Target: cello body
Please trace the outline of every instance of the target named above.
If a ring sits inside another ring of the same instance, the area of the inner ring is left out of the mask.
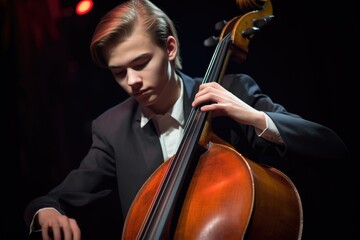
[[[179,208],[168,222],[163,239],[210,240],[229,239],[277,239],[301,239],[303,215],[300,197],[294,185],[288,177],[277,169],[255,163],[240,154],[227,145],[215,143],[210,143],[206,152],[202,154],[195,168],[192,178],[182,202]],[[126,220],[132,228],[124,229],[123,239],[138,239],[138,233],[141,227],[140,219],[144,219],[167,169],[169,165],[169,160],[157,169],[143,186],[136,197]]]

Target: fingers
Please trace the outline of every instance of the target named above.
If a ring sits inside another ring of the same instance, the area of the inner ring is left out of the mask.
[[[67,216],[63,215],[53,219],[49,220],[48,222],[42,225],[42,236],[43,240],[80,240],[81,236],[81,232],[76,221],[76,220],[67,217]]]
[[[77,223],[74,219],[69,219],[70,226],[72,230],[73,235],[73,239],[76,240],[80,240],[81,238],[81,232],[79,227]]]
[[[223,90],[221,86],[216,83],[206,83],[200,85],[198,93],[195,96],[192,106],[195,107],[208,102],[218,102],[218,95],[220,95]]]
[[[192,104],[193,107],[200,107],[200,111],[215,111],[214,114],[217,115],[222,115],[229,110],[228,108],[232,106],[235,102],[239,100],[230,92],[217,83],[213,81],[212,83],[208,83],[200,85],[198,93],[195,96],[194,100]]]
[[[211,111],[213,114],[213,116],[227,116],[238,122],[243,124],[252,125],[254,120],[256,122],[258,111],[246,103],[229,91],[216,82],[201,84],[192,104],[193,107],[199,107],[201,111],[206,112]]]

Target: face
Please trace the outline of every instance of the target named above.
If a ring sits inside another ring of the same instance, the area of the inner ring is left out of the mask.
[[[138,26],[130,37],[124,41],[116,45],[110,47],[105,51],[108,62],[108,66],[117,82],[128,94],[142,105],[152,108],[154,110],[160,108],[169,101],[169,96],[175,90],[172,90],[176,84],[174,71],[169,63],[176,57],[176,40],[172,37],[168,37],[168,42],[166,47],[162,48],[155,44],[142,28]]]

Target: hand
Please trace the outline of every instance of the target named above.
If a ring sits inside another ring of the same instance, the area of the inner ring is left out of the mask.
[[[261,130],[266,128],[266,124],[265,113],[257,110],[247,104],[230,92],[224,88],[219,84],[215,82],[201,84],[198,91],[192,104],[193,107],[199,106],[208,102],[212,103],[201,106],[200,111],[212,111],[214,116],[227,116],[242,124],[251,125]]]
[[[81,240],[81,232],[79,227],[75,219],[70,218],[65,215],[60,214],[60,213],[53,209],[42,209],[37,215],[37,223],[40,225],[42,233],[42,240]]]

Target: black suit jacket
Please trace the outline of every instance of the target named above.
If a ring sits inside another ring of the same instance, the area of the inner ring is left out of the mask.
[[[41,207],[54,207],[59,211],[75,218],[82,224],[81,216],[93,206],[100,206],[101,212],[112,211],[120,218],[120,226],[138,190],[153,172],[157,168],[164,162],[158,137],[150,123],[142,129],[140,125],[140,113],[137,102],[130,98],[125,101],[113,107],[94,120],[92,126],[92,146],[78,168],[69,173],[62,183],[46,195],[33,200],[27,207],[25,211],[25,220],[28,227],[35,213]],[[252,78],[246,75],[226,75],[222,84],[245,102],[269,115],[277,127],[284,142],[284,146],[278,146],[258,137],[252,126],[244,126],[224,117],[214,119],[212,125],[214,130],[219,136],[233,145],[240,152],[256,162],[271,164],[277,161],[271,162],[274,158],[280,159],[295,156],[299,159],[335,159],[342,158],[347,151],[344,144],[333,131],[321,125],[304,119],[294,114],[287,112],[283,106],[275,103],[267,96],[261,92],[260,88]],[[200,83],[200,79],[193,79],[183,73],[179,72],[184,84],[184,108],[186,120],[191,110],[191,103]],[[114,199],[107,205],[100,200],[110,198]],[[97,205],[97,201],[103,204]]]

